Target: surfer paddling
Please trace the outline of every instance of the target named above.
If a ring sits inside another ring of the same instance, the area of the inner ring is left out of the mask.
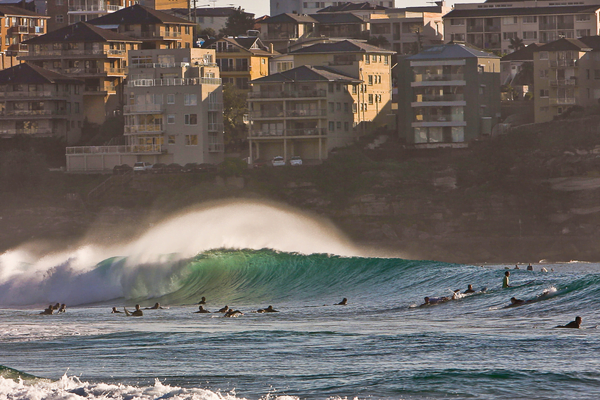
[[[203,295],[203,297],[201,297],[201,301],[197,304],[201,305],[205,305],[206,303],[206,299]]]
[[[39,314],[41,315],[52,315],[54,311],[54,309],[53,305],[50,304],[47,309],[46,309]]]
[[[209,313],[211,312],[206,309],[201,305],[199,306],[199,310],[193,313]]]
[[[111,313],[122,313],[121,311],[117,310],[117,309],[116,307],[112,307],[112,309]]]
[[[143,312],[140,308],[140,306],[141,305],[137,304],[135,306],[135,311],[131,312],[129,311],[124,307],[125,314],[128,316],[143,316]]]
[[[228,317],[229,318],[234,317],[238,317],[239,315],[243,315],[242,311],[230,309],[224,314],[224,317]]]
[[[269,305],[268,307],[264,309],[260,309],[255,312],[257,313],[267,313],[280,312],[276,310],[275,310],[272,305]]]
[[[154,306],[150,307],[143,308],[146,310],[165,309],[159,305],[161,304],[157,302]]]
[[[341,302],[334,304],[337,305],[347,305],[347,298],[343,298]]]
[[[579,329],[582,322],[582,318],[579,316],[577,316],[574,321],[572,321],[569,323],[565,325],[560,325],[555,328],[570,328]]]
[[[217,311],[217,312],[222,313],[227,313],[230,309],[227,305],[225,306]]]
[[[474,285],[470,284],[468,285],[468,289],[464,291],[464,294],[475,293],[475,289],[474,291],[473,286]]]

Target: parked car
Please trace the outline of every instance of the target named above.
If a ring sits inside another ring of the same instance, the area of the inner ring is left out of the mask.
[[[300,156],[292,156],[289,162],[291,166],[300,166],[303,164],[302,160]]]
[[[147,162],[135,162],[133,168],[134,173],[146,173],[150,171],[153,166],[153,165]]]
[[[134,169],[130,166],[126,164],[121,164],[123,165],[118,165],[114,166],[113,170],[113,174],[116,175],[122,175],[127,173],[133,170]]]
[[[162,163],[155,163],[150,170],[151,173],[156,174],[161,174],[165,172],[166,164]]]
[[[198,164],[196,163],[188,163],[183,166],[183,172],[185,173],[189,173],[198,172]]]
[[[183,172],[183,167],[179,164],[175,163],[171,163],[164,168],[164,172],[167,173],[179,173]]]
[[[273,167],[280,166],[285,166],[286,163],[285,162],[284,158],[281,156],[277,156],[272,159],[271,163]]]

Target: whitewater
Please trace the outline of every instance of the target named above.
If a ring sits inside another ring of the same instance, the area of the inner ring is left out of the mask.
[[[600,264],[592,263],[543,264],[534,266],[534,271],[515,270],[513,265],[459,265],[437,261],[417,260],[356,246],[325,219],[275,204],[231,201],[189,210],[152,227],[127,243],[104,246],[85,240],[65,250],[37,252],[29,245],[0,254],[0,399],[428,399],[600,399],[600,337],[598,328],[600,296]],[[424,296],[452,296],[454,289],[464,290],[471,283],[479,292],[433,306],[422,306]],[[150,307],[158,301],[165,309],[144,310],[144,317],[126,317],[124,313],[112,314],[111,307]],[[39,315],[44,308],[57,302],[68,304],[64,314]],[[215,311],[226,305],[244,313],[236,318],[225,318]],[[556,329],[577,317],[583,317],[583,329]],[[506,267],[511,271],[511,289],[500,288]],[[196,314],[201,297],[206,297],[210,314]],[[529,300],[526,305],[506,308],[512,297]],[[253,312],[271,305],[280,312],[264,314]],[[334,305],[347,297],[347,306]]]

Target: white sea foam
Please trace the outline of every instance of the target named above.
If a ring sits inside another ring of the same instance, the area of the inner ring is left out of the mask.
[[[132,298],[146,297],[151,298],[163,295],[177,289],[175,275],[181,272],[176,260],[190,257],[205,251],[218,248],[241,249],[259,249],[268,248],[281,251],[307,254],[318,253],[327,253],[345,256],[359,255],[359,251],[332,225],[324,220],[287,207],[250,201],[230,201],[205,206],[168,219],[152,227],[137,239],[123,245],[108,247],[87,243],[82,244],[73,251],[51,253],[41,256],[35,256],[22,248],[12,250],[0,255],[0,305],[6,306],[25,305],[41,305],[58,302],[74,305],[104,301],[121,297]],[[98,263],[114,256],[125,257],[125,263],[115,262],[104,269],[95,269]]]

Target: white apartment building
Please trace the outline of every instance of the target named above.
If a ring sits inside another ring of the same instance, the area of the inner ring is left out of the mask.
[[[445,42],[454,41],[463,41],[485,50],[509,53],[513,51],[510,47],[511,39],[520,38],[526,46],[532,43],[548,43],[561,38],[576,38],[593,35],[598,35],[600,26],[599,20],[600,14],[600,5],[597,0],[584,0],[568,2],[563,2],[548,0],[536,1],[527,0],[523,1],[489,1],[482,3],[455,4],[454,9],[444,16],[444,38]]]
[[[313,1],[295,0],[270,0],[270,15],[274,16],[285,13],[298,14],[314,14],[327,7],[335,7],[344,5],[348,3],[360,4],[364,3],[368,3],[374,6],[393,8],[395,7],[395,0],[372,0],[332,1],[321,1],[317,2]]]

